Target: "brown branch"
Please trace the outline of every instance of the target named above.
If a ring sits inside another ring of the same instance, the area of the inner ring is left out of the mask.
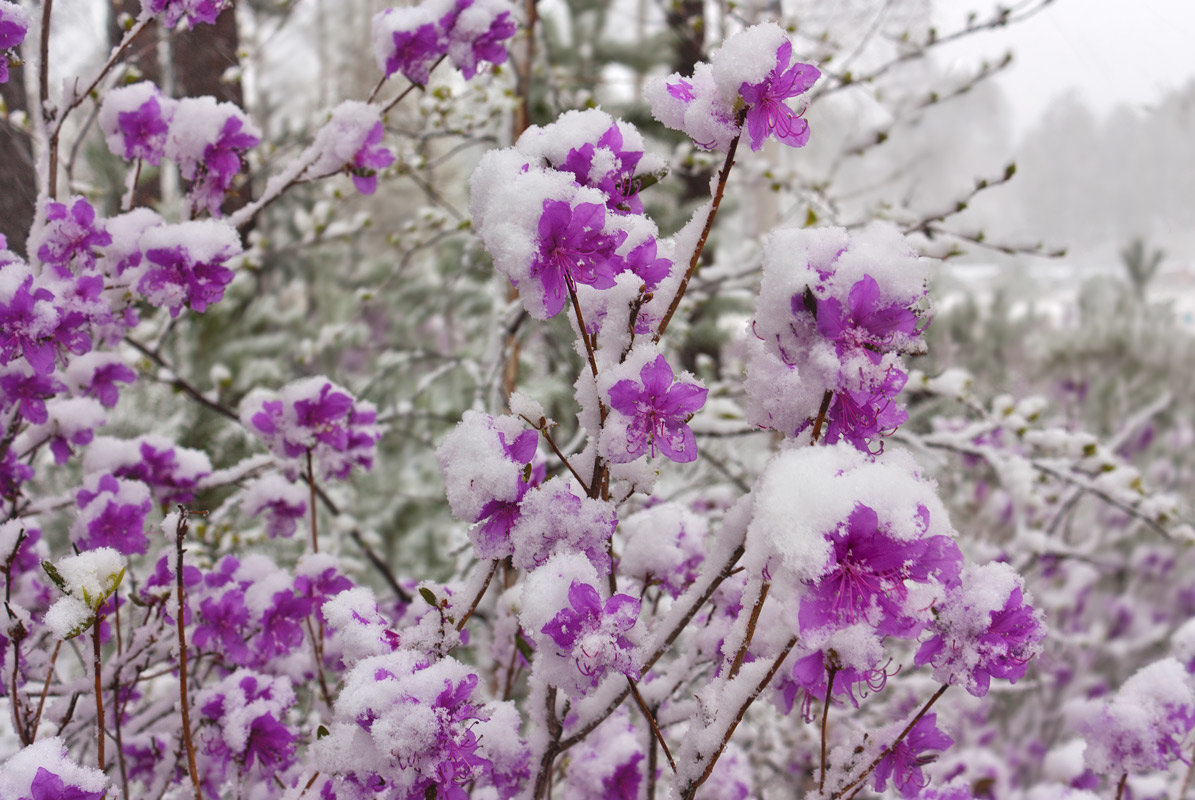
[[[760,614],[771,584],[765,580],[762,584],[759,597],[753,607],[749,618],[744,640],[735,657],[731,668],[728,674],[728,680],[733,680],[737,675],[743,663],[751,643]]]
[[[103,707],[102,666],[100,632],[101,617],[97,612],[93,627],[92,635],[93,653],[93,666],[97,723],[97,765],[101,773],[105,770],[104,705]]]
[[[181,504],[178,508],[179,518],[176,530],[176,584],[178,605],[176,623],[178,633],[179,653],[180,706],[182,731],[187,757],[188,769],[196,800],[203,800],[202,792],[195,759],[195,751],[191,733],[187,678],[187,649],[184,620],[185,604],[183,569],[184,548],[183,543],[187,530],[187,511]]]
[[[703,774],[695,781],[690,782],[685,788],[682,793],[683,800],[693,800],[697,790],[710,776],[718,760],[730,741],[738,725],[742,720],[747,710],[769,684],[797,642],[797,637],[793,635],[776,658],[764,677],[756,686],[740,707],[734,719],[728,728],[717,750],[710,759]]]
[[[741,136],[741,131],[730,143],[726,158],[719,173],[717,187],[704,225],[686,272],[669,307],[660,324],[654,337],[655,342],[663,336],[687,289],[688,284],[696,270],[722,200],[735,155]],[[736,123],[740,129],[745,121],[746,110],[739,112]]]
[[[481,588],[463,617],[455,627],[458,632],[463,630],[466,624],[475,611],[485,594],[489,586],[501,563],[501,560],[495,559],[489,572]]]
[[[821,740],[819,782],[819,793],[824,791],[825,775],[827,767],[827,733],[829,709],[831,704],[833,683],[838,669],[831,663],[827,669],[827,687],[823,707],[823,713],[821,723]]]
[[[655,738],[659,743],[663,750],[673,774],[677,772],[676,765],[667,743],[662,734],[654,715],[646,704],[633,680],[627,675],[627,680],[630,692],[647,721]]]

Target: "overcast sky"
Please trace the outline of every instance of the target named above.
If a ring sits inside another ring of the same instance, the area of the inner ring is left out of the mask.
[[[1023,132],[1059,94],[1076,89],[1097,113],[1125,101],[1145,108],[1168,91],[1195,79],[1195,0],[1058,0],[1038,15],[1009,29],[969,39],[944,51],[946,61],[973,62],[977,52],[997,56],[1012,47],[1016,61],[998,80],[1009,93],[1016,110],[1016,128]],[[983,11],[995,5],[963,0],[936,0],[943,32],[959,25],[967,9]]]

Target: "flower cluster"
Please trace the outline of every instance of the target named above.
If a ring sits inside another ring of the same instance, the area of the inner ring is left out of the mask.
[[[638,284],[627,287],[653,289],[671,273],[671,260],[659,255],[656,226],[643,213],[638,194],[641,176],[655,172],[659,165],[645,154],[642,138],[633,127],[598,110],[569,112],[550,125],[528,128],[513,148],[487,153],[471,179],[471,209],[479,235],[494,259],[495,267],[518,287],[525,309],[537,320],[555,316],[575,297],[584,309],[587,324],[598,324],[598,295],[619,285],[623,275],[638,277]],[[581,286],[599,290],[589,296]]]
[[[155,16],[161,15],[163,24],[168,28],[174,27],[181,19],[189,30],[197,24],[215,24],[221,12],[232,6],[232,0],[142,0],[143,11]]]
[[[110,547],[127,556],[146,552],[148,544],[145,529],[145,521],[153,506],[148,487],[139,481],[123,480],[107,473],[89,475],[77,495],[77,504],[81,512],[72,527],[72,537],[76,545],[83,550]]]
[[[695,383],[674,381],[674,372],[662,354],[655,359],[641,368],[639,382],[627,379],[619,380],[609,389],[610,408],[621,416],[625,430],[615,423],[605,430],[619,446],[608,454],[613,463],[632,461],[647,452],[654,458],[659,453],[678,463],[686,463],[697,459],[696,438],[686,422],[705,404],[707,389]]]
[[[374,50],[378,65],[388,77],[398,72],[415,84],[427,85],[432,67],[447,55],[467,79],[472,79],[482,63],[502,64],[508,58],[503,42],[512,37],[517,29],[508,0],[424,0],[415,6],[386,9],[373,19]]]
[[[451,657],[429,663],[414,651],[398,650],[391,653],[365,658],[350,670],[335,705],[335,719],[329,727],[329,734],[315,744],[322,772],[336,776],[332,782],[336,798],[439,796],[449,798],[466,798],[462,785],[494,786],[501,798],[512,796],[508,775],[521,771],[527,753],[511,724],[508,704],[478,704],[472,697],[478,685],[477,675]]]
[[[213,216],[220,216],[222,203],[244,165],[244,153],[260,143],[261,133],[235,104],[219,102],[208,96],[174,100],[164,96],[153,83],[142,82],[118,89],[106,96],[99,115],[99,121],[110,151],[127,160],[142,159],[151,164],[159,164],[164,157],[176,162],[184,178],[191,181],[188,196],[193,213],[205,208]]]
[[[1039,653],[1045,633],[1040,614],[1028,605],[1023,590],[1023,580],[1007,564],[991,563],[981,566],[969,566],[964,570],[959,583],[940,606],[931,628],[933,635],[923,643],[915,658],[916,665],[932,664],[936,679],[944,683],[961,683],[973,696],[982,697],[987,693],[992,677],[1014,682],[1025,675],[1029,661]]]
[[[1167,658],[1144,667],[1127,680],[1113,696],[1088,702],[1074,709],[1077,725],[1087,741],[1084,757],[1087,766],[1098,774],[1116,775],[1166,769],[1175,760],[1184,758],[1184,741],[1195,726],[1195,694],[1184,666],[1174,658]]]
[[[293,761],[297,736],[286,724],[287,711],[294,705],[295,695],[288,677],[266,675],[243,669],[239,669],[196,695],[196,704],[200,714],[199,745],[204,756],[205,781],[214,795],[218,795],[220,787],[231,774],[243,781],[247,771],[259,772],[267,780],[286,771]]]
[[[246,428],[264,441],[290,475],[297,475],[304,456],[310,454],[318,464],[322,478],[345,479],[354,466],[370,469],[381,432],[376,423],[377,410],[371,403],[355,400],[349,392],[323,377],[315,376],[290,383],[277,393],[257,390],[246,396],[241,406],[241,417]]]
[[[924,314],[926,267],[894,229],[877,224],[853,234],[841,229],[785,230],[774,233],[766,243],[763,284],[752,329],[757,340],[750,344],[747,384],[750,420],[793,437],[807,430],[830,445],[843,440],[864,451],[879,445],[879,438],[904,422],[908,415],[893,400],[907,380],[900,356],[923,351],[920,316]]]
[[[347,101],[334,108],[329,120],[316,135],[313,147],[318,156],[305,173],[309,178],[332,174],[343,170],[349,173],[357,190],[364,194],[373,194],[377,185],[377,171],[394,164],[395,156],[389,149],[381,146],[385,131],[379,110],[374,106],[357,101]]]
[[[26,37],[30,23],[28,13],[20,6],[8,0],[0,0],[0,83],[6,83],[9,79],[9,53],[19,47]]]
[[[631,658],[632,643],[625,634],[635,626],[640,610],[640,602],[627,594],[615,594],[603,603],[596,589],[591,585],[574,580],[568,591],[569,606],[561,609],[543,628],[541,632],[551,638],[561,656],[572,658],[580,675],[587,679],[590,686],[595,686],[610,672],[622,673],[633,679],[638,679],[639,673]]]
[[[784,101],[807,92],[821,75],[812,65],[792,61],[792,45],[784,31],[774,22],[751,27],[729,38],[713,54],[709,63],[699,61],[692,76],[685,77],[675,73],[666,79],[654,81],[646,88],[653,115],[666,126],[686,133],[703,149],[726,151],[746,123],[753,150],[760,150],[769,134],[792,148],[805,145],[809,137],[808,125],[801,115],[804,109],[794,110]],[[774,54],[772,61],[762,59],[760,54]]]
[[[449,502],[455,517],[466,521],[478,523],[469,533],[479,559],[503,558],[515,553],[511,532],[522,516],[522,501],[529,490],[543,481],[547,469],[543,463],[533,466],[537,450],[538,433],[525,428],[520,420],[510,416],[496,417],[469,410],[437,450],[441,472],[445,479]]]

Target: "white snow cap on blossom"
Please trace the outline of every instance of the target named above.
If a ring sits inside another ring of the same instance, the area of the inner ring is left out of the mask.
[[[291,481],[279,473],[271,472],[250,481],[245,487],[241,503],[243,511],[250,516],[255,516],[271,506],[280,503],[286,506],[306,508],[310,488]]]
[[[102,771],[75,763],[69,756],[65,742],[57,737],[45,737],[27,746],[5,759],[0,767],[0,798],[24,798],[32,796],[31,787],[40,769],[44,769],[60,779],[63,787],[75,787],[85,792],[97,794],[104,792],[108,786],[108,780]]]
[[[1164,769],[1173,761],[1183,757],[1183,741],[1195,722],[1195,695],[1186,669],[1175,658],[1166,658],[1139,669],[1110,697],[1076,703],[1070,710],[1077,727],[1086,738],[1088,746],[1084,753],[1086,765],[1098,774],[1122,774]]]
[[[666,162],[658,156],[647,152],[643,137],[635,126],[598,108],[580,110],[570,110],[562,114],[549,124],[530,126],[520,137],[514,147],[521,153],[540,158],[553,165],[563,165],[571,150],[583,148],[586,144],[595,144],[612,128],[616,128],[622,139],[620,151],[644,152],[636,167],[638,173],[653,172],[666,166]],[[588,178],[595,181],[616,168],[616,154],[608,147],[596,147]]]
[[[708,532],[708,523],[705,518],[679,503],[669,502],[653,506],[628,516],[620,522],[620,531],[626,543],[622,548],[619,566],[621,573],[642,581],[652,580],[660,582],[676,595],[696,577],[696,569],[705,552],[704,542]]]
[[[194,178],[198,167],[203,164],[207,147],[220,139],[226,121],[232,117],[240,118],[242,125],[240,132],[261,139],[262,131],[249,120],[241,108],[230,102],[218,102],[211,96],[186,97],[178,101],[170,126],[165,149],[165,156],[178,163],[183,176],[189,179]]]
[[[122,125],[121,115],[137,115],[143,106],[152,100],[157,102],[159,109],[158,124],[169,123],[178,101],[163,95],[158,87],[150,81],[144,81],[113,89],[105,94],[97,119],[109,149],[113,154],[123,158],[147,156],[150,164],[160,163],[160,158],[167,133],[163,128],[157,136],[150,137],[135,123]],[[130,152],[129,132],[144,139],[134,143],[134,152]],[[156,150],[156,154],[146,150]]]
[[[750,568],[784,569],[797,581],[813,581],[820,576],[832,552],[827,535],[848,519],[857,505],[864,505],[876,511],[880,528],[894,541],[911,541],[939,535],[954,537],[955,533],[933,483],[920,477],[917,465],[909,453],[891,447],[880,460],[873,458],[844,443],[829,446],[795,448],[776,454],[753,489],[754,511],[747,533],[747,553],[745,563]]]
[[[197,694],[194,702],[196,709],[201,709],[209,724],[201,726],[201,740],[211,743],[218,742],[235,753],[245,752],[248,747],[253,724],[261,715],[270,715],[277,721],[285,720],[288,710],[295,704],[295,695],[290,678],[283,675],[273,676],[246,669],[238,669],[220,681],[208,686]],[[211,716],[208,711],[213,708],[219,708],[217,716]]]
[[[567,479],[554,477],[526,493],[520,507],[521,515],[509,533],[514,550],[512,558],[515,567],[532,570],[556,553],[580,553],[605,575],[610,572],[610,562],[606,544],[616,527],[617,519],[614,503],[588,497]]]
[[[492,500],[511,501],[518,499],[519,481],[525,466],[511,458],[503,447],[499,433],[511,447],[519,435],[529,429],[522,420],[511,416],[494,416],[474,410],[466,410],[461,420],[435,451],[446,486],[448,499],[453,515],[462,521],[473,522],[480,517],[483,507]]]
[[[748,28],[730,37],[711,55],[710,62],[696,63],[692,77],[675,73],[663,79],[653,79],[645,86],[645,96],[656,119],[668,127],[686,133],[702,148],[724,152],[740,130],[735,124],[736,105],[743,83],[756,84],[765,80],[776,66],[777,51],[788,38],[784,30],[774,23],[766,23]]]
[[[339,649],[341,658],[346,666],[351,666],[362,659],[391,652],[399,646],[399,636],[391,630],[389,621],[381,614],[373,591],[367,587],[355,587],[339,593],[327,600],[321,608],[329,629],[328,638],[333,649]]]
[[[122,286],[134,284],[143,270],[128,270],[139,265],[143,259],[142,236],[146,231],[164,224],[164,220],[151,209],[140,207],[108,219],[105,226],[113,242],[104,249],[98,263],[99,267],[108,279]]]
[[[574,581],[600,588],[606,585],[605,580],[600,580],[596,570],[586,557],[578,553],[563,553],[554,556],[528,574],[522,588],[522,598],[519,610],[519,618],[524,630],[538,640],[551,640],[541,631],[556,615],[561,609],[570,608],[569,591]],[[573,669],[570,662],[561,664],[567,681],[573,681]],[[537,668],[541,662],[536,659]]]
[[[197,481],[212,473],[212,466],[209,458],[205,452],[180,446],[164,436],[157,434],[148,434],[132,439],[123,439],[98,435],[88,447],[83,458],[84,472],[117,472],[144,463],[141,448],[144,444],[156,452],[173,451],[174,463],[171,474],[177,481]]]
[[[62,580],[66,592],[98,606],[118,585],[125,567],[125,558],[113,548],[102,547],[96,549],[65,557],[55,562],[54,566]]]
[[[356,155],[365,144],[365,140],[382,118],[377,106],[359,101],[344,101],[331,111],[331,117],[317,133],[313,145],[319,151],[319,156],[308,169],[308,174],[319,176],[335,173],[353,162]]]
[[[224,261],[242,253],[240,238],[235,228],[220,220],[206,219],[152,227],[144,231],[140,239],[140,247],[143,252],[155,249],[183,248],[189,254],[192,261],[205,264],[217,261]]]

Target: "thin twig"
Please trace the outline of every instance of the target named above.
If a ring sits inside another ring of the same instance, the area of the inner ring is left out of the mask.
[[[706,220],[686,272],[669,307],[653,337],[657,342],[663,336],[685,293],[689,282],[696,270],[722,200],[735,155],[741,136],[741,131],[730,143],[725,161],[719,173],[718,182]],[[736,123],[739,128],[744,124],[746,109],[739,113]]]
[[[826,390],[823,396],[816,419],[813,426],[811,442],[816,443],[820,435],[823,424],[824,424],[833,395],[833,390]]]
[[[561,451],[548,431],[548,426],[545,420],[541,418],[539,425],[523,415],[519,416],[542,434],[545,440],[553,452],[569,470],[585,491],[588,496],[590,493],[589,483],[581,477]]]
[[[393,573],[377,553],[366,543],[358,530],[354,529],[348,534],[360,548],[368,560],[381,574],[396,596],[403,604],[408,605],[413,601],[412,595],[401,587]]]
[[[104,715],[102,676],[102,666],[100,633],[101,615],[97,612],[92,631],[93,657],[93,665],[97,722],[97,765],[100,772],[105,772],[105,750]]]
[[[52,677],[53,676],[56,663],[62,644],[62,640],[58,640],[51,656],[50,663],[32,725],[30,740],[35,741]]]
[[[179,519],[176,530],[176,584],[178,605],[176,623],[178,633],[179,653],[180,708],[184,742],[187,756],[189,774],[194,790],[196,800],[203,800],[202,792],[195,759],[195,751],[191,733],[187,678],[187,649],[184,620],[185,606],[183,567],[184,548],[183,543],[187,528],[187,510],[179,505]]]
[[[311,447],[306,450],[307,478],[309,487],[311,520],[310,526],[312,549],[314,554],[319,552],[318,544],[317,507],[316,501],[317,497],[317,490],[313,467],[313,459]]]
[[[663,750],[673,774],[677,773],[676,765],[667,743],[662,734],[654,715],[646,704],[633,680],[627,675],[627,681],[631,695],[648,722],[653,734]]]
[[[481,588],[463,617],[456,626],[457,632],[462,631],[483,598],[489,586],[501,563],[501,560],[495,559],[489,572]]]
[[[833,685],[838,669],[832,664],[827,667],[827,687],[823,707],[823,713],[821,723],[821,745],[819,779],[819,792],[824,792],[825,775],[827,767],[827,739],[828,717],[831,702]]]
[[[749,618],[744,640],[735,657],[728,675],[728,680],[733,680],[737,675],[743,663],[752,640],[759,617],[770,587],[770,582],[764,581],[761,588],[759,596],[753,607]]]
[[[943,684],[927,701],[905,727],[894,741],[882,749],[880,753],[859,776],[844,787],[831,795],[831,799],[841,797],[850,789],[860,786],[879,764],[886,757],[905,739],[916,725],[948,688],[950,684]]]

